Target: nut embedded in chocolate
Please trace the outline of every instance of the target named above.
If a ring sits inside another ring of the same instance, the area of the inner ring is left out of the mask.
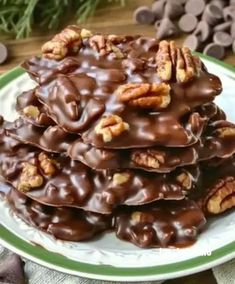
[[[154,169],[158,169],[162,163],[163,164],[165,161],[165,153],[152,149],[154,150],[150,150],[144,151],[146,150],[141,151],[141,150],[134,151],[131,155],[131,159],[134,163],[135,164],[141,167],[151,168]]]
[[[154,83],[150,84],[148,83],[129,83],[121,86],[117,89],[117,93],[119,101],[129,104],[129,105],[145,109],[146,107],[147,109],[160,110],[166,108],[169,104],[171,99],[170,96],[170,85],[163,83]]]
[[[55,161],[54,161],[48,157],[49,156],[45,153],[41,152],[38,157],[39,163],[40,161],[40,166],[43,171],[43,173],[47,176],[52,176],[55,172],[56,170]]]
[[[112,141],[113,138],[118,136],[122,134],[124,132],[129,130],[129,125],[125,122],[122,119],[122,118],[116,115],[109,115],[109,116],[101,118],[95,128],[95,133],[102,136],[104,142],[108,142]]]
[[[28,117],[35,119],[40,115],[40,111],[39,111],[38,107],[31,105],[28,106],[23,109],[23,113]]]

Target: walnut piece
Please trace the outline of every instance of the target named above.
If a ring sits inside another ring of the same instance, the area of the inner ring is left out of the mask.
[[[165,161],[165,156],[163,152],[158,151],[154,150],[150,150],[144,151],[136,151],[132,152],[131,157],[131,159],[136,165],[149,168],[158,169],[162,163],[163,165]]]
[[[235,136],[235,128],[233,127],[223,127],[215,130],[215,134],[218,135],[219,138],[223,138],[228,137]]]
[[[81,38],[84,39],[89,38],[94,35],[92,33],[91,31],[86,29],[82,29],[81,32]]]
[[[26,162],[24,162],[22,172],[20,176],[19,181],[17,188],[19,191],[26,192],[34,188],[40,187],[43,183],[43,178],[38,172],[38,168],[34,165],[30,163]]]
[[[56,60],[60,60],[66,57],[67,54],[71,52],[77,52],[80,48],[82,43],[81,30],[81,29],[74,25],[70,25],[63,30],[58,34],[53,37],[53,39],[45,43],[42,47],[42,52],[43,56],[47,58]]]
[[[234,207],[235,207],[235,178],[233,177],[226,177],[224,178],[219,180],[213,187],[208,190],[209,194],[208,195],[205,199],[205,209],[207,213],[212,214],[219,214],[224,212]]]
[[[177,82],[182,83],[188,82],[190,80],[194,77],[198,75],[201,69],[201,60],[197,57],[192,55],[191,51],[186,47],[180,48],[176,48],[174,41],[169,42],[165,41],[161,41],[159,44],[159,49],[156,56],[157,68],[157,72],[159,77],[164,81],[169,81],[173,79],[174,73]]]
[[[113,42],[117,41],[118,37],[116,37],[113,35],[109,36],[99,35],[93,35],[89,40],[89,41],[91,48],[92,48],[102,56],[107,55],[111,53],[114,53],[115,57],[120,59],[124,57],[124,55],[120,49],[115,45],[114,46]]]
[[[40,111],[39,111],[38,107],[31,105],[28,106],[23,109],[23,113],[28,117],[36,119],[40,115]]]
[[[184,171],[176,177],[176,180],[181,184],[183,188],[188,190],[192,188],[192,180],[193,182],[192,176],[189,172],[185,171]]]
[[[156,110],[160,110],[165,108],[169,105],[171,100],[170,93],[170,85],[163,83],[151,83],[153,84],[145,83],[129,83],[131,84],[126,84],[119,87],[116,92],[118,97],[119,101],[126,103],[132,106],[143,108]]]
[[[132,213],[131,216],[131,220],[138,223],[141,221],[142,213],[143,212],[136,211]]]
[[[113,176],[113,184],[116,185],[120,185],[125,183],[129,180],[130,176],[128,173],[115,173]]]
[[[40,161],[40,166],[43,171],[44,174],[48,176],[52,176],[55,173],[56,169],[54,160],[50,159],[45,153],[41,152],[38,157],[39,163]]]
[[[113,138],[118,136],[122,134],[125,131],[129,130],[129,124],[124,122],[121,117],[120,117],[116,115],[109,115],[109,116],[101,118],[101,119],[95,128],[95,133],[98,134],[102,135],[104,143],[105,142],[110,142]]]

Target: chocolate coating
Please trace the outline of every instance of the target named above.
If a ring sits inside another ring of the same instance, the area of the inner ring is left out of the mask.
[[[191,132],[190,126],[184,116],[189,114],[196,107],[204,103],[211,102],[221,91],[221,82],[217,77],[208,73],[203,66],[200,76],[185,84],[176,83],[174,78],[170,81],[171,93],[171,103],[165,110],[156,112],[139,109],[118,101],[116,91],[119,86],[129,83],[155,83],[160,82],[156,72],[158,64],[156,60],[156,54],[158,50],[158,42],[155,38],[137,37],[126,37],[117,45],[123,54],[124,58],[115,58],[110,55],[104,56],[100,55],[90,47],[87,40],[78,55],[59,61],[44,59],[34,58],[24,63],[26,69],[41,85],[38,90],[37,95],[39,99],[46,107],[51,118],[66,131],[78,134],[82,133],[83,137],[86,142],[102,148],[123,148],[142,147],[154,145],[175,146],[185,146],[196,142],[201,133],[200,129]],[[94,128],[101,117],[110,114],[119,115],[129,126],[130,130],[115,138],[111,142],[106,143],[94,133]]]
[[[23,167],[25,162],[30,163],[37,167],[37,171],[43,178],[43,185],[25,192],[27,196],[41,203],[53,206],[65,206],[81,208],[89,211],[106,214],[110,214],[118,205],[139,205],[162,199],[183,199],[190,191],[195,189],[200,180],[200,170],[196,167],[188,168],[177,170],[169,174],[163,174],[149,173],[142,171],[127,170],[121,171],[109,171],[95,172],[81,163],[69,159],[63,156],[48,154],[48,157],[53,160],[56,166],[56,172],[51,176],[47,176],[40,167],[38,158],[40,151],[32,147],[24,145],[5,135],[2,130],[0,144],[0,174],[6,181],[10,183],[17,189],[19,182]],[[189,182],[185,187],[178,177],[184,173],[189,177]]]
[[[172,202],[160,202],[153,204],[155,205],[132,208],[122,208],[119,215],[115,218],[115,228],[117,237],[123,240],[125,240],[143,248],[160,247],[183,247],[191,245],[196,241],[198,234],[205,224],[206,220],[202,211],[195,202],[183,200],[184,201]]]
[[[111,227],[111,216],[88,212],[74,208],[58,207],[50,207],[39,203],[29,198],[15,189],[12,189],[7,195],[7,200],[15,213],[19,217],[28,224],[33,226],[50,234],[59,239],[70,241],[81,241],[90,239],[96,235],[105,231]]]

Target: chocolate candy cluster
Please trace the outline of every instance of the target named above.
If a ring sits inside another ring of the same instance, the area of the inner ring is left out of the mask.
[[[9,204],[18,216],[26,222],[60,239],[72,241],[87,240],[108,230],[113,230],[119,238],[133,243],[141,247],[161,247],[184,246],[192,244],[206,223],[206,217],[224,212],[234,207],[235,178],[233,153],[235,153],[235,125],[227,121],[224,112],[212,102],[223,91],[219,78],[209,73],[199,58],[192,55],[188,48],[177,48],[174,43],[141,36],[123,36],[94,34],[90,31],[74,26],[69,26],[51,40],[42,46],[42,57],[34,57],[24,62],[23,66],[33,80],[37,81],[37,87],[19,95],[17,99],[16,108],[20,116],[15,122],[8,122],[1,119],[0,138],[0,175],[12,188],[5,194]]]
[[[199,51],[222,60],[230,49],[235,53],[235,0],[155,0],[151,7],[146,6],[142,6],[136,9],[134,13],[134,18],[137,23],[143,24],[154,25],[156,29],[156,37],[160,40],[181,34],[182,33],[189,34],[184,41],[184,45],[195,51]]]

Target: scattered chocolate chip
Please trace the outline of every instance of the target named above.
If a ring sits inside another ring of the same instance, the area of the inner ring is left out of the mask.
[[[160,25],[158,22],[156,26],[157,27],[157,31],[156,36],[158,40],[165,38],[173,36],[178,34],[178,30],[176,26],[170,19],[166,18],[165,18],[161,20]]]
[[[167,2],[165,6],[164,17],[166,17],[170,19],[172,19],[172,20],[177,18],[183,14],[184,14],[184,7],[176,2],[172,2],[174,1],[171,2]]]
[[[198,16],[202,14],[205,7],[205,1],[203,0],[196,0],[198,1],[193,0],[189,0],[188,2],[187,0],[185,7],[185,11],[190,14],[192,14],[196,16]]]
[[[155,19],[158,20],[163,18],[165,5],[166,4],[166,0],[158,0],[160,1],[156,1],[152,4],[151,9],[155,16]]]
[[[225,48],[222,46],[218,44],[214,43],[209,43],[211,44],[208,44],[205,48],[203,52],[204,53],[207,55],[214,57],[218,59],[223,59],[225,55]]]
[[[221,31],[228,31],[231,27],[232,23],[233,22],[229,21],[227,22],[226,22],[219,24],[214,27],[214,31],[216,32]]]
[[[194,32],[194,34],[198,37],[201,42],[204,42],[210,37],[211,33],[211,28],[207,22],[205,21],[200,21],[197,26]]]
[[[0,44],[0,64],[4,63],[7,59],[8,55],[8,51],[5,45],[1,43]]]
[[[231,46],[233,41],[231,36],[228,33],[220,31],[218,32],[216,32],[213,37],[214,42],[222,46],[227,47]]]
[[[182,31],[188,33],[193,31],[196,27],[198,22],[197,18],[194,15],[190,14],[186,14],[182,16],[179,21],[179,26]]]
[[[223,14],[225,22],[226,21],[235,21],[235,5],[230,5],[232,6],[229,6],[223,9]]]
[[[146,6],[141,6],[135,10],[134,17],[136,22],[140,24],[149,25],[155,22],[155,16],[153,12]]]
[[[199,49],[200,43],[198,37],[196,35],[192,34],[193,35],[189,35],[188,38],[187,36],[183,44],[185,46],[189,48],[193,51],[195,51]]]
[[[221,9],[217,6],[212,4],[208,4],[205,9],[203,14],[202,19],[206,21],[209,25],[213,26],[217,24],[223,17],[223,14]]]

